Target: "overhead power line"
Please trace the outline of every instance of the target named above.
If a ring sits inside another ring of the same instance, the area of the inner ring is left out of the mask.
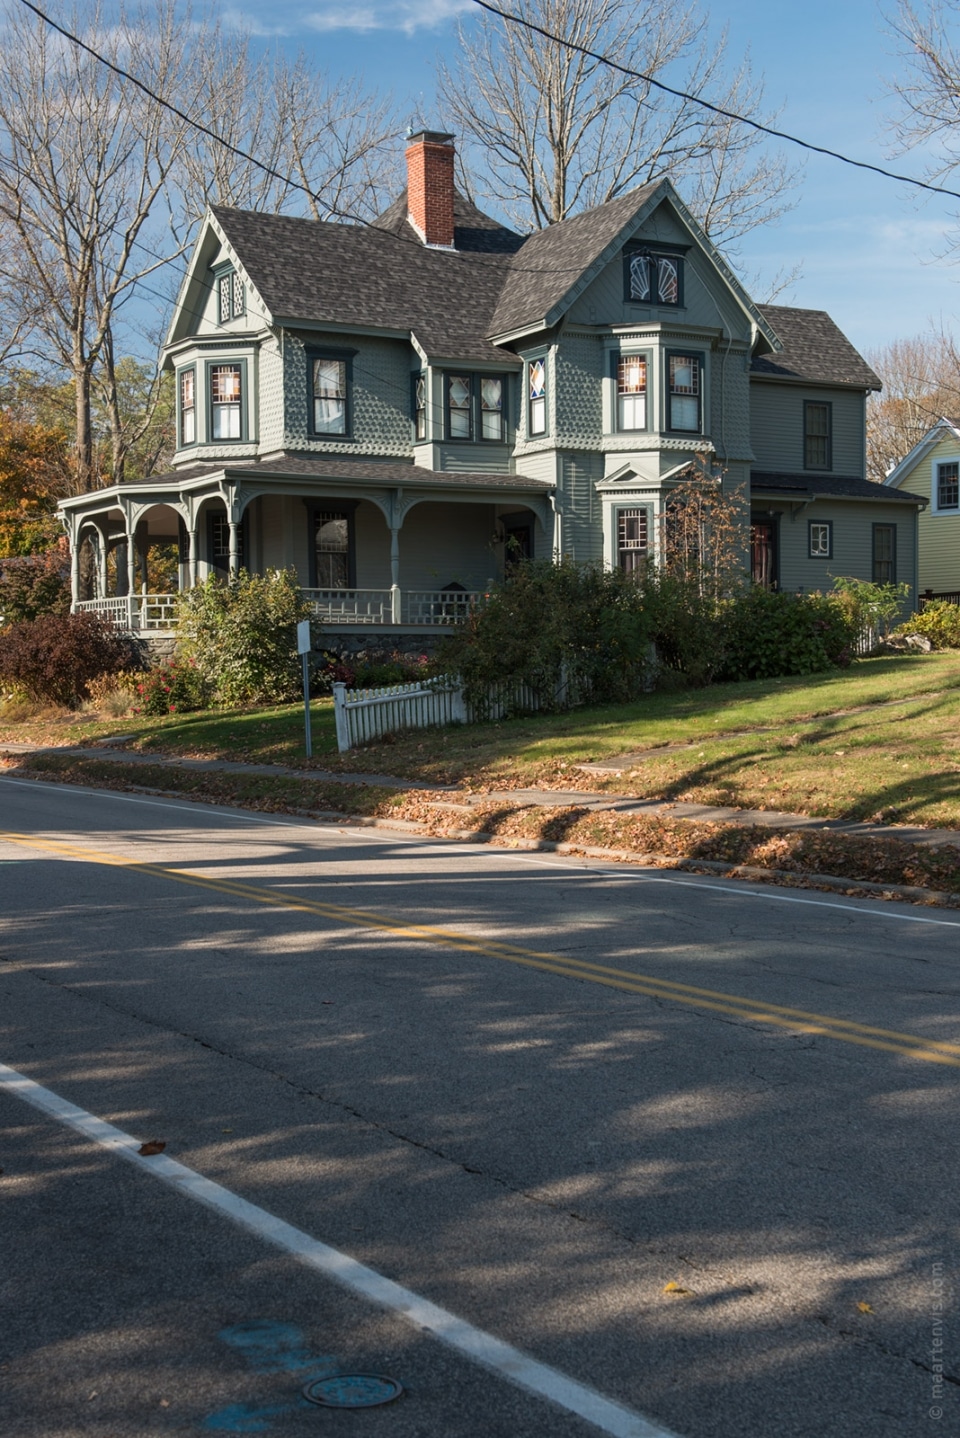
[[[667,94],[697,105],[719,116],[736,122],[767,136],[795,145],[809,152],[819,154],[856,168],[869,171],[891,180],[959,200],[960,193],[862,160],[855,159],[842,153],[806,140],[710,102],[702,97],[669,85],[653,76],[631,68],[602,54],[563,36],[556,34],[521,16],[501,9],[487,0],[472,0],[477,6],[511,24],[519,26],[551,42],[592,59],[610,69],[630,78],[638,79]]]

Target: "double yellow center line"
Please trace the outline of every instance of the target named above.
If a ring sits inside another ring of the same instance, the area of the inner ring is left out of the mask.
[[[791,1007],[783,1006],[608,966],[466,934],[462,931],[390,918],[374,912],[326,903],[224,878],[209,878],[187,869],[141,862],[107,852],[0,830],[0,842],[171,881],[255,903],[308,914],[357,928],[374,929],[407,939],[430,943],[631,993],[813,1035],[829,1037],[842,1042],[960,1068],[960,1045],[877,1027]]]

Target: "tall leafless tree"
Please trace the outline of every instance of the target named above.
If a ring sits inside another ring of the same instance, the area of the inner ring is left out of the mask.
[[[483,189],[521,226],[543,227],[664,175],[670,175],[713,240],[728,248],[750,230],[789,210],[796,175],[781,157],[770,153],[755,131],[688,101],[664,95],[646,80],[619,73],[603,63],[513,22],[488,14],[460,27],[461,60],[453,68],[439,67],[441,115],[472,144],[471,162]],[[739,114],[759,118],[763,102],[762,84],[752,77],[748,58],[729,72],[725,37],[717,44],[707,34],[705,18],[694,3],[669,4],[662,0],[504,0],[501,8],[551,34],[610,58],[644,75],[666,80]]]
[[[940,418],[960,418],[960,354],[950,333],[940,332],[894,341],[868,355],[869,362],[883,383],[883,392],[870,394],[867,403],[867,478],[881,483],[890,471]]]
[[[57,19],[107,60],[143,83],[136,86],[16,4],[6,0],[0,56],[0,293],[6,312],[17,316],[19,355],[72,377],[76,400],[76,487],[83,492],[101,482],[92,422],[94,397],[112,430],[112,480],[123,479],[125,458],[143,426],[124,416],[114,348],[133,294],[175,292],[170,269],[191,243],[196,219],[208,201],[266,208],[295,208],[315,216],[374,210],[378,161],[390,129],[385,102],[368,98],[358,82],[330,85],[300,60],[292,67],[253,58],[245,37],[224,31],[213,16],[194,21],[175,0],[134,0],[119,9],[86,6]],[[228,150],[217,135],[255,158],[259,165]],[[143,397],[148,409],[160,398],[157,384]],[[201,122],[213,135],[203,137],[184,115]],[[294,184],[303,185],[319,198],[309,200]],[[10,338],[0,333],[0,353]]]

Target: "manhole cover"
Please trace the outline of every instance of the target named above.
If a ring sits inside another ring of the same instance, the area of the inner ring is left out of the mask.
[[[394,1379],[380,1375],[356,1374],[323,1378],[308,1383],[303,1389],[303,1396],[312,1403],[335,1408],[363,1408],[381,1405],[396,1399],[403,1391],[402,1385]]]

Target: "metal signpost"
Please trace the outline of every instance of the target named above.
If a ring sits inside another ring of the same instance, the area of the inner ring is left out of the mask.
[[[312,757],[312,744],[311,721],[309,693],[309,655],[311,651],[311,627],[309,619],[298,622],[297,631],[298,652],[302,657],[303,686],[304,700],[305,728],[305,751],[307,757]]]

